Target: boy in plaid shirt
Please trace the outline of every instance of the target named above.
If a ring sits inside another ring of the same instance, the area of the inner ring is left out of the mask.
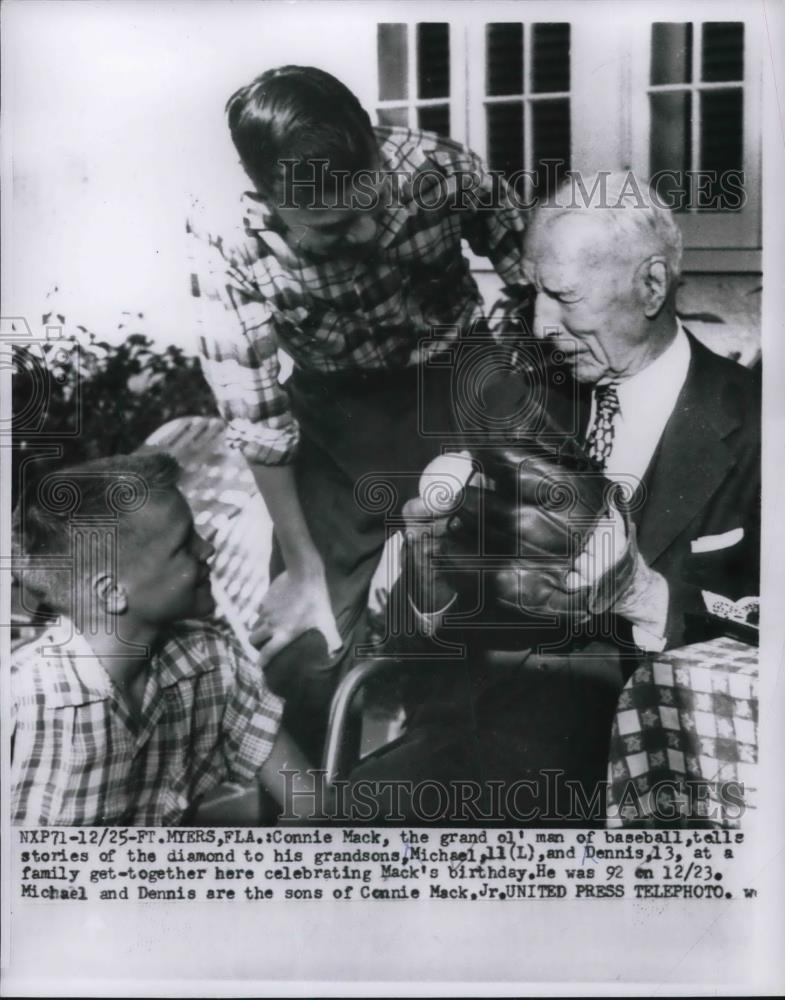
[[[501,178],[491,176],[477,156],[453,141],[399,127],[374,127],[356,97],[334,77],[313,67],[288,66],[266,72],[232,96],[227,106],[230,134],[254,189],[243,196],[243,224],[209,226],[204,208],[196,205],[188,222],[192,287],[201,342],[202,366],[228,427],[229,442],[243,450],[272,518],[276,539],[269,587],[252,641],[262,648],[263,664],[306,629],[320,629],[335,657],[329,665],[304,662],[279,690],[286,698],[286,725],[313,757],[320,753],[331,693],[364,630],[369,586],[383,549],[388,525],[416,489],[417,475],[440,450],[439,431],[446,440],[460,422],[453,397],[474,388],[454,385],[460,358],[459,342],[482,317],[482,300],[460,245],[465,239],[476,254],[488,257],[506,285],[523,285],[521,247],[524,223]],[[388,510],[363,500],[362,484],[386,479],[392,499]],[[293,376],[285,385],[279,384],[279,347],[294,360]]]
[[[250,663],[227,627],[208,618],[214,610],[208,561],[214,548],[197,533],[189,506],[175,484],[180,470],[172,456],[152,453],[99,460],[47,475],[20,500],[16,528],[26,587],[61,614],[61,623],[15,654],[13,666],[12,819],[17,824],[70,825],[173,825],[188,821],[202,797],[227,780],[247,784],[257,778],[283,804],[282,767],[298,772],[297,783],[304,781],[308,763],[280,725],[281,703],[265,686],[260,668]]]

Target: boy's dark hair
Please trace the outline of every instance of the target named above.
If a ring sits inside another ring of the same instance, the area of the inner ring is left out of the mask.
[[[106,527],[117,523],[119,546],[126,549],[139,540],[123,529],[129,515],[141,509],[152,494],[164,492],[175,487],[181,471],[176,459],[163,451],[128,455],[117,455],[51,471],[31,482],[22,495],[13,514],[13,534],[12,547],[17,577],[25,590],[38,602],[43,602],[53,611],[72,615],[75,577],[91,570],[92,560],[73,550],[76,530],[92,529],[100,540],[106,538]],[[104,564],[114,553],[102,551],[107,547],[99,543],[98,557]]]
[[[326,160],[325,174],[373,169],[376,146],[371,120],[353,93],[332,75],[316,68],[290,65],[266,71],[233,95],[226,106],[229,128],[243,167],[259,193],[272,201],[281,197],[285,172],[282,161],[296,161],[298,165],[289,175],[304,180],[320,177],[320,168],[311,166],[313,161]],[[315,192],[318,197],[322,193],[317,185]]]

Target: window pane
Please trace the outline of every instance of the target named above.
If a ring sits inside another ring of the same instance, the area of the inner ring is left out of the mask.
[[[568,99],[559,99],[533,102],[531,106],[533,135],[533,157],[538,176],[537,185],[541,192],[546,179],[552,189],[563,178],[565,171],[570,169],[571,149],[570,114],[570,104]],[[542,165],[542,160],[557,161]]]
[[[486,82],[487,94],[493,96],[519,94],[523,94],[523,25],[519,23],[498,23],[486,25]]]
[[[669,207],[677,207],[682,203],[680,193],[687,190],[687,172],[690,166],[690,139],[691,109],[689,92],[670,93],[658,93],[650,95],[651,123],[650,150],[650,173],[653,178],[661,171],[675,171],[679,176],[672,179],[667,177],[657,182],[657,191]]]
[[[700,94],[702,124],[700,150],[700,170],[717,171],[717,181],[707,186],[711,193],[701,197],[701,203],[714,209],[723,208],[724,172],[741,170],[743,165],[743,93],[740,88],[732,90],[707,91]],[[707,203],[704,198],[711,198]]]
[[[380,23],[377,32],[377,45],[379,76],[379,95],[381,100],[405,100],[408,96],[407,26],[403,24],[388,24]]]
[[[408,109],[404,107],[400,108],[381,108],[377,109],[377,117],[380,125],[393,126],[401,126],[408,127],[409,122],[408,115]]]
[[[428,131],[435,132],[444,137],[449,137],[450,131],[450,122],[449,105],[441,105],[422,107],[418,108],[418,118],[419,128]]]
[[[523,169],[524,157],[523,102],[486,105],[488,148],[488,162],[491,169],[503,172],[506,178]]]
[[[702,80],[709,82],[743,80],[744,70],[744,24],[739,22],[722,23],[718,22],[708,22],[703,25]]]
[[[531,88],[533,92],[561,92],[570,90],[570,25],[566,23],[542,23],[532,25],[532,81]]]
[[[689,83],[692,79],[692,47],[693,27],[691,23],[654,23],[652,27],[651,56],[651,85],[682,83]]]
[[[422,23],[417,25],[417,58],[418,96],[425,99],[449,96],[449,76],[450,72],[449,53],[449,25],[445,23]]]

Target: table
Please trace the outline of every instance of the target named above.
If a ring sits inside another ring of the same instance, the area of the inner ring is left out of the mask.
[[[755,808],[756,797],[758,698],[758,649],[726,636],[651,656],[629,679],[620,697],[612,731],[608,778],[608,823],[609,827],[679,825],[740,826],[746,810]]]

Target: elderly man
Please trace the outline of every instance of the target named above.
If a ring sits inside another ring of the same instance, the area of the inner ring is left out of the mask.
[[[568,186],[536,213],[526,241],[525,269],[536,290],[534,336],[549,343],[563,379],[548,378],[547,418],[538,430],[531,422],[472,455],[491,482],[466,489],[463,505],[449,517],[436,520],[420,500],[406,506],[411,534],[408,550],[409,599],[437,654],[448,640],[462,641],[465,654],[442,668],[418,669],[409,692],[410,721],[405,737],[357,768],[353,780],[409,779],[415,792],[401,808],[408,823],[423,818],[583,823],[602,820],[601,783],[605,775],[610,729],[618,693],[641,652],[684,642],[691,615],[706,610],[702,590],[735,598],[759,592],[760,402],[757,381],[749,371],[701,346],[680,324],[674,303],[681,265],[681,237],[675,222],[631,175],[590,178],[583,189]],[[524,412],[530,389],[502,377],[492,395],[495,417]],[[468,809],[471,787],[455,795],[431,794],[426,811],[416,783],[439,780],[443,789],[470,781],[480,790]],[[628,502],[611,501],[601,482],[623,484]],[[522,649],[516,657],[487,655],[493,645]],[[477,554],[487,561],[483,589],[477,590]],[[557,430],[571,427],[579,444]],[[514,797],[490,793],[515,787]],[[580,540],[577,550],[569,544],[570,532]]]

